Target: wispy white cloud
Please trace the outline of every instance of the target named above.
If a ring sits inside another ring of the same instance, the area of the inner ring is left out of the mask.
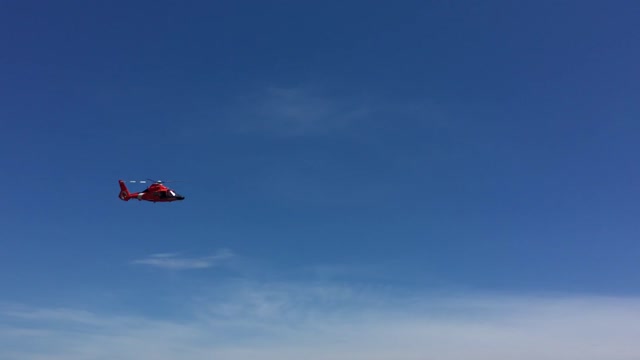
[[[324,86],[318,83],[287,86],[267,86],[259,88],[247,89],[212,108],[208,102],[202,106],[197,115],[189,115],[189,122],[175,131],[184,140],[192,140],[221,136],[246,134],[280,138],[319,137],[330,135],[355,139],[361,143],[373,145],[387,140],[390,132],[407,127],[407,131],[424,133],[427,140],[438,137],[451,131],[454,124],[450,107],[436,102],[430,98],[402,99],[364,90],[356,92]],[[465,125],[458,122],[457,129]]]
[[[323,134],[348,127],[353,121],[361,119],[371,111],[370,106],[361,101],[340,98],[322,94],[309,88],[297,87],[288,88],[276,87],[270,87],[261,93],[242,100],[233,111],[234,117],[233,122],[236,129],[247,132],[257,131],[282,136],[298,136]]]
[[[170,253],[163,253],[153,254],[141,259],[134,260],[130,263],[136,264],[152,266],[161,268],[177,270],[190,269],[201,269],[208,268],[220,265],[224,261],[228,260],[235,255],[229,250],[221,250],[212,255],[203,257],[182,257],[178,254]]]
[[[364,360],[426,359],[455,360],[471,359],[568,360],[628,360],[640,358],[637,336],[640,331],[640,298],[624,298],[589,296],[536,296],[493,294],[463,294],[431,295],[393,289],[334,284],[270,283],[237,282],[215,287],[208,296],[187,302],[192,314],[189,318],[151,318],[132,315],[118,316],[113,314],[69,309],[0,309],[0,358],[10,360],[69,359],[137,359],[141,358],[199,360],[215,358],[230,360],[260,359],[269,360],[309,359]]]

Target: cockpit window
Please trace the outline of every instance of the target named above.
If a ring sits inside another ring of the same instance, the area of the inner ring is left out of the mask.
[[[169,194],[170,192],[171,196],[175,197],[176,195],[176,193],[174,191],[170,190],[169,189]]]

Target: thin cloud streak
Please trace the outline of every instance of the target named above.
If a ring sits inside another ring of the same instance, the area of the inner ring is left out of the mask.
[[[361,102],[354,103],[354,100],[341,99],[320,94],[307,88],[298,87],[288,88],[270,87],[258,95],[246,99],[240,102],[234,112],[234,127],[241,132],[261,132],[286,137],[294,137],[326,134],[350,126],[354,121],[362,119],[371,112],[371,107]]]
[[[498,295],[463,294],[440,296],[403,292],[388,288],[365,288],[335,284],[313,284],[236,282],[212,288],[211,295],[188,303],[192,317],[177,319],[162,319],[128,315],[124,316],[69,309],[44,309],[0,310],[0,323],[7,324],[0,328],[0,358],[12,360],[68,359],[137,359],[141,358],[199,360],[218,358],[227,360],[270,359],[407,360],[434,358],[441,360],[494,359],[545,360],[557,359],[570,360],[629,360],[640,358],[637,336],[640,331],[640,298],[625,298],[582,296],[554,297],[550,296]]]
[[[194,258],[184,257],[180,257],[178,254],[168,253],[153,254],[141,259],[134,260],[130,263],[134,264],[145,265],[155,267],[175,270],[202,269],[218,266],[223,262],[233,257],[235,255],[230,251],[226,250],[222,250],[210,256]]]

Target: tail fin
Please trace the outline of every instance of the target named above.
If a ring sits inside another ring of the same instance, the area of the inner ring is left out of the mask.
[[[119,180],[120,189],[121,189],[120,193],[119,194],[119,198],[124,201],[128,201],[130,198],[130,194],[127,188],[125,183],[121,180]]]

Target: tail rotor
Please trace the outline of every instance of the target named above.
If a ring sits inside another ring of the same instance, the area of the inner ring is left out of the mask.
[[[128,201],[130,198],[130,194],[126,185],[123,180],[119,180],[120,189],[121,189],[120,193],[119,194],[119,198],[124,201]]]

